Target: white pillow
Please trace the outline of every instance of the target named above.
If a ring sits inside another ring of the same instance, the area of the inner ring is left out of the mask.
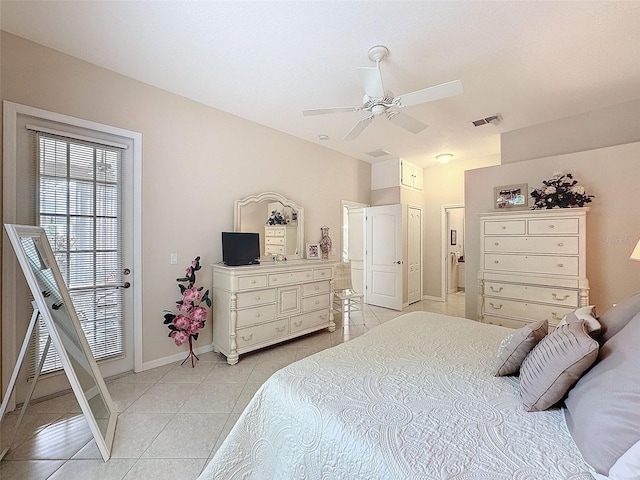
[[[611,468],[607,476],[598,473],[594,471],[591,472],[594,477],[598,480],[637,480],[640,472],[640,441],[638,441],[626,452],[621,456]]]

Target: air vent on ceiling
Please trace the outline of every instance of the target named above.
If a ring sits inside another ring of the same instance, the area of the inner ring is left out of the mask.
[[[390,152],[387,151],[383,149],[379,149],[369,152],[364,152],[368,155],[375,158],[384,157],[382,156],[390,155]]]
[[[492,124],[496,126],[501,122],[502,118],[500,114],[499,113],[494,115],[472,121],[473,125],[476,127],[488,124]]]

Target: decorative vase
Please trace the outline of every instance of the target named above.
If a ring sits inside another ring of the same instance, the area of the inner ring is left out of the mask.
[[[321,240],[320,240],[321,258],[326,261],[329,257],[329,253],[332,247],[332,241],[329,235],[329,227],[325,225],[321,227]]]

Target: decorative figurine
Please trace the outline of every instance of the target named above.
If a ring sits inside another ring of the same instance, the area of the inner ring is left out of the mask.
[[[329,235],[329,227],[325,225],[321,227],[321,234],[320,247],[323,261],[329,259],[329,253],[332,247],[332,241]]]

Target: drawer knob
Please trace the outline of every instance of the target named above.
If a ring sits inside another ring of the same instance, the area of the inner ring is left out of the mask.
[[[503,306],[503,304],[498,305],[500,306],[496,306],[491,302],[490,301],[490,306],[495,309],[498,310],[502,308]]]
[[[504,226],[500,227],[504,230],[506,230],[506,226]]]
[[[315,286],[315,289],[316,291],[320,289],[319,286]]]
[[[558,267],[562,268],[564,266],[561,262],[560,264],[559,262]]]
[[[255,299],[256,300],[260,300],[260,296],[256,296]]]
[[[303,322],[302,321],[301,319],[300,321],[296,322],[294,322],[294,326],[299,327],[301,326]]]
[[[260,313],[256,313],[255,316],[256,318],[260,317]]]
[[[495,242],[494,244],[495,246],[499,246],[499,242]]]
[[[498,260],[494,260],[494,264],[498,264],[500,262]]]
[[[281,327],[276,327],[276,330],[279,332],[283,332],[285,330],[285,326],[284,325]]]
[[[327,316],[326,314],[322,314],[324,315],[320,315],[320,319],[325,320]]]
[[[559,243],[558,244],[559,247],[563,247],[564,245],[565,244],[561,242]]]
[[[550,224],[549,227],[550,228],[552,229],[556,227],[555,226],[554,224]]]
[[[564,316],[559,316],[554,312],[553,311],[551,315],[554,320],[558,320],[558,321],[562,319],[563,317]]]
[[[256,284],[256,282],[257,281],[253,280],[252,279],[251,284]]]
[[[316,300],[315,303],[317,305],[321,302],[318,300]]]
[[[253,335],[253,333],[252,333],[247,337],[246,338],[243,334],[242,338],[241,336],[242,340],[246,341],[250,341],[252,339]]]
[[[560,299],[556,293],[553,293],[552,296],[553,299],[559,301],[563,301],[568,299],[569,297],[569,295],[567,294],[565,295],[561,298]]]
[[[498,293],[502,291],[503,289],[503,287],[498,287],[500,288],[496,289],[492,286],[490,286],[491,291],[494,292]]]

